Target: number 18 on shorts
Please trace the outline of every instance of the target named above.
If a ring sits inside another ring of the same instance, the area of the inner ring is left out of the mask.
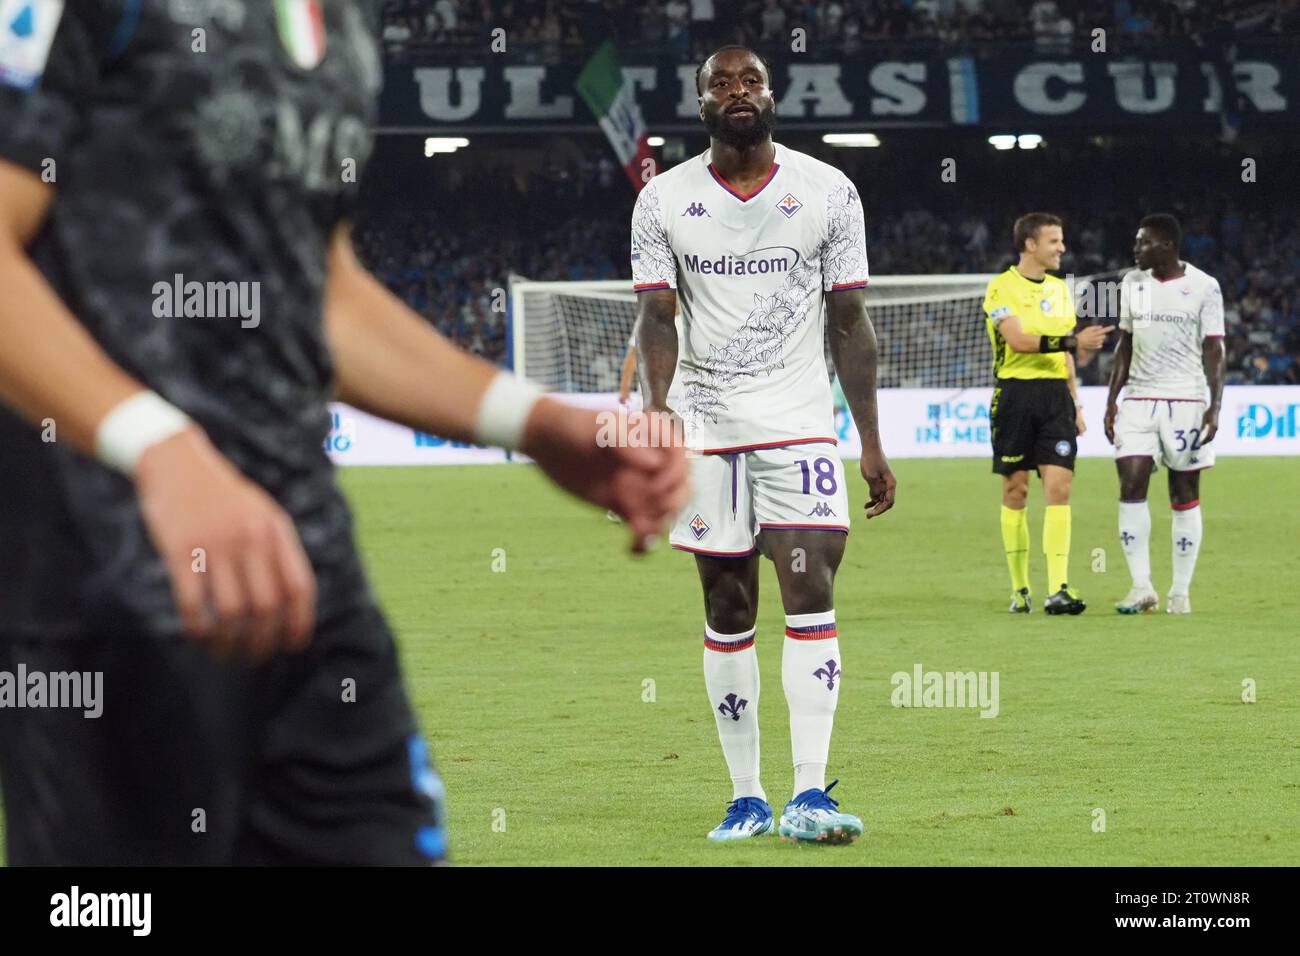
[[[821,442],[693,456],[689,462],[693,495],[678,517],[670,538],[673,548],[716,556],[742,556],[754,553],[757,533],[761,530],[824,530],[847,532],[850,524],[844,467],[835,444]]]

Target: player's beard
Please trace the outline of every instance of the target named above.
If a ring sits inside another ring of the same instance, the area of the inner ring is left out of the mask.
[[[724,111],[705,114],[704,121],[711,138],[742,151],[756,146],[770,138],[775,125],[775,108],[769,104],[767,108],[756,113],[752,122],[744,125],[734,125]]]

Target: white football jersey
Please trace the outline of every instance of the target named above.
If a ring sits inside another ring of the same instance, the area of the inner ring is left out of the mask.
[[[1224,311],[1221,291],[1217,280],[1191,264],[1184,262],[1184,276],[1163,281],[1156,279],[1149,270],[1133,270],[1125,275],[1121,285],[1120,328],[1132,333],[1133,348],[1125,396],[1131,398],[1181,399],[1205,400],[1208,393],[1202,355],[1203,339],[1224,335]]]
[[[833,407],[824,349],[826,291],[865,288],[868,274],[862,206],[856,188],[839,169],[775,143],[775,160],[767,179],[747,196],[737,192],[714,171],[707,151],[655,177],[640,192],[633,215],[630,249],[635,290],[676,289],[685,334],[679,338],[679,403],[674,409],[684,420],[688,447],[705,452],[726,452],[807,442],[835,442]]]

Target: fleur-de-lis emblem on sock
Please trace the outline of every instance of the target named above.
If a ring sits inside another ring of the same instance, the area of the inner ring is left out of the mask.
[[[834,689],[835,681],[842,675],[835,661],[832,659],[827,661],[824,665],[813,672],[813,676],[826,681],[828,691]]]
[[[739,721],[742,713],[748,702],[746,699],[740,698],[734,693],[728,693],[722,703],[718,705],[717,709],[724,717],[728,716],[735,721]]]

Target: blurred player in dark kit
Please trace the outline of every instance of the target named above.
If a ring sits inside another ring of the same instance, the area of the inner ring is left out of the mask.
[[[393,639],[369,589],[353,540],[351,518],[325,450],[330,399],[448,438],[523,449],[560,486],[627,519],[637,549],[664,528],[684,497],[685,467],[681,449],[596,447],[597,413],[565,406],[452,346],[369,275],[354,258],[347,229],[368,152],[380,74],[371,5],[349,0],[199,3],[158,0],[33,0],[0,24],[0,403],[0,672],[103,673],[102,716],[48,707],[0,707],[0,782],[3,786],[11,864],[426,863],[446,855],[440,789],[401,682]]]

